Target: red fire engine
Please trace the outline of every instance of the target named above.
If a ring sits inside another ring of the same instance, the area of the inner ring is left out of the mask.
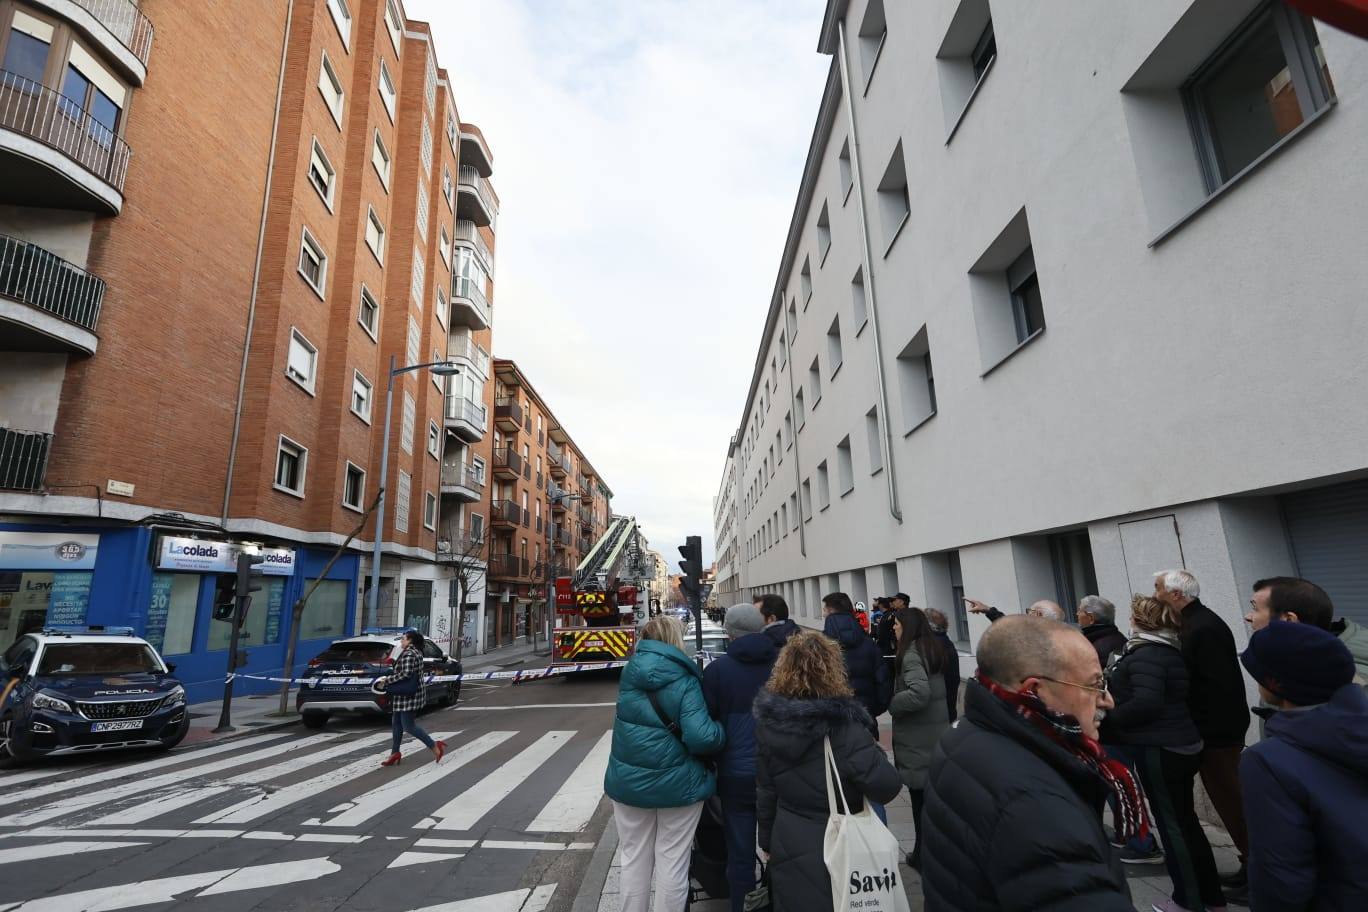
[[[604,535],[598,540],[572,576],[556,579],[556,625],[552,636],[552,665],[628,660],[634,652],[638,636],[636,607],[639,589],[642,549],[635,520],[630,517],[615,517]]]

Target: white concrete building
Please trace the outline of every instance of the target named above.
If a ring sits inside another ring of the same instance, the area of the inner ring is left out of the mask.
[[[727,458],[718,493],[714,499],[714,530],[716,579],[713,592],[718,605],[729,606],[738,603],[741,597],[738,556],[739,548],[738,534],[739,520],[736,492],[736,467],[735,456],[738,445],[738,437],[734,435],[729,445]]]
[[[1045,596],[1071,606],[1096,591],[1125,609],[1132,591],[1151,592],[1154,571],[1185,565],[1200,577],[1203,599],[1246,641],[1242,615],[1256,577],[1301,574],[1327,588],[1342,615],[1368,622],[1368,280],[1368,170],[1344,167],[1368,141],[1368,43],[1303,18],[1279,1],[1167,0],[1125,5],[993,0],[829,0],[819,46],[833,58],[743,413],[735,455],[739,590],[784,594],[800,622],[818,623],[822,593],[841,589],[860,600],[904,590],[917,605],[945,610],[966,664],[986,621],[961,610],[965,593],[1012,613]]]

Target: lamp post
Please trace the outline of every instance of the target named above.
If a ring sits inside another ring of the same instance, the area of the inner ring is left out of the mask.
[[[387,487],[389,448],[389,438],[392,416],[392,406],[395,376],[427,368],[435,375],[447,377],[460,375],[463,368],[451,361],[431,362],[398,367],[395,355],[391,355],[387,384],[387,394],[383,433],[382,451],[375,533],[372,558],[371,583],[367,608],[367,627],[378,627],[378,601]]]

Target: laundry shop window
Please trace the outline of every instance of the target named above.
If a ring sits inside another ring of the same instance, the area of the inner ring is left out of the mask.
[[[163,656],[192,653],[194,633],[202,578],[199,574],[176,573],[154,573],[153,577],[144,637]]]
[[[332,639],[345,635],[349,582],[342,580],[323,580],[306,603],[301,617],[299,635],[299,640]],[[316,580],[309,579],[304,582],[303,591],[309,592]]]
[[[0,570],[0,649],[7,648],[22,635],[38,631],[51,624],[85,625],[89,603],[92,573],[78,571],[28,570]]]
[[[285,579],[268,577],[259,580],[262,590],[252,593],[252,602],[240,635],[240,646],[256,646],[280,643],[283,602]],[[232,624],[227,621],[211,620],[206,647],[211,651],[228,650],[231,639]],[[231,574],[217,574],[214,583],[214,604],[223,604],[233,600],[236,578]]]

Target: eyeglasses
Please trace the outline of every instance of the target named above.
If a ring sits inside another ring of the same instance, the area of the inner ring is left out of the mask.
[[[1087,690],[1092,692],[1100,696],[1104,696],[1108,694],[1108,685],[1104,678],[1099,685],[1095,684],[1084,684],[1062,680],[1047,676],[1039,675],[1029,675],[1039,679]]]

